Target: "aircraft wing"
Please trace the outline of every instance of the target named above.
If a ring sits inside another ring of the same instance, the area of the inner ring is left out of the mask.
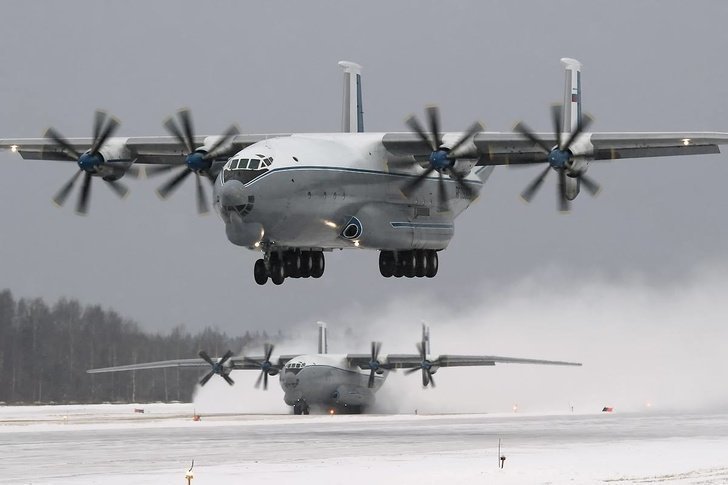
[[[728,133],[708,132],[667,132],[643,133],[629,132],[599,133],[585,133],[579,142],[580,149],[575,153],[589,160],[607,160],[652,157],[683,156],[720,153],[719,145],[728,145]],[[519,133],[479,132],[457,152],[462,154],[461,158],[477,159],[477,165],[486,166],[538,163],[545,161],[546,155],[542,149]],[[428,157],[431,149],[424,145],[418,136],[412,133],[386,133],[383,138],[384,147],[393,155],[402,156]],[[461,137],[462,133],[444,133],[443,138],[443,146],[450,146]],[[556,146],[556,137],[551,133],[535,133],[548,146]]]
[[[440,355],[429,360],[433,366],[442,367],[477,366],[493,366],[499,363],[529,364],[546,365],[579,366],[583,365],[581,363],[547,360],[518,358],[497,356],[477,355]],[[422,362],[422,357],[418,354],[389,354],[380,361],[381,366],[388,369],[404,368],[402,369],[415,368],[420,366]],[[369,354],[348,354],[347,359],[352,366],[357,366],[363,369],[369,369],[369,364],[371,357]]]
[[[102,373],[128,371],[167,368],[192,368],[209,369],[211,365],[201,358],[189,358],[187,359],[182,359],[159,361],[93,369],[87,370],[87,373]],[[258,356],[231,357],[226,365],[235,370],[256,370],[260,371],[260,365],[256,363],[263,361],[266,357],[262,355]],[[281,367],[296,355],[283,355],[275,359],[270,359]],[[221,358],[213,356],[212,360],[216,362]]]
[[[142,164],[183,165],[185,161],[185,149],[174,136],[152,136],[150,137],[111,137],[106,141],[105,146],[119,147],[122,154],[121,160]],[[17,139],[0,139],[0,149],[11,150],[20,154],[23,159],[34,160],[77,161],[68,151],[57,146],[55,141],[44,138],[19,138]],[[231,155],[255,143],[272,137],[287,136],[286,134],[240,134],[233,137],[229,143],[229,148],[215,161],[222,164]],[[68,144],[81,154],[92,147],[93,138],[68,138]],[[201,148],[213,145],[221,136],[194,136],[194,146]]]

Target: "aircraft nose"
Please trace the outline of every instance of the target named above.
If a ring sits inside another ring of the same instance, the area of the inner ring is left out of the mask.
[[[245,186],[240,181],[234,180],[230,180],[223,183],[220,193],[220,202],[223,207],[234,207],[242,205],[248,202],[248,197],[245,193]]]

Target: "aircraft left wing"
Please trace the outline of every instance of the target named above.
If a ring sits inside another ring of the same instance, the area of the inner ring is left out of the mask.
[[[583,134],[574,145],[573,151],[575,156],[583,157],[588,160],[608,160],[653,157],[684,156],[720,153],[720,145],[728,145],[728,133],[716,132],[619,132],[607,133],[594,132]],[[486,166],[539,163],[546,161],[547,154],[541,147],[518,132],[478,132],[466,143],[462,144],[457,151],[458,158],[477,159],[476,165]],[[416,158],[426,158],[431,154],[431,148],[424,144],[419,136],[413,133],[386,133],[383,138],[383,144],[390,153],[397,156],[412,156]],[[465,133],[445,133],[442,137],[442,146],[448,148],[457,142]],[[548,147],[556,146],[556,136],[552,133],[533,133]]]
[[[525,364],[550,365],[573,366],[581,366],[581,363],[561,361],[481,355],[442,355],[426,359],[428,363],[435,367],[487,366],[493,366],[500,363]],[[423,357],[419,354],[390,354],[382,357],[379,364],[386,369],[395,369],[400,368],[405,369],[420,368],[423,362]],[[367,354],[348,354],[347,359],[352,366],[357,366],[362,369],[370,369],[371,356]]]
[[[179,359],[123,365],[103,368],[90,369],[85,372],[92,374],[99,373],[130,371],[167,368],[191,368],[210,369],[210,364],[202,358],[189,358],[185,359]],[[231,370],[261,370],[259,362],[263,362],[267,358],[263,355],[257,356],[232,357],[226,360],[224,364],[225,368]],[[278,367],[282,367],[295,355],[281,355],[276,359],[272,359],[272,363]],[[222,358],[213,356],[212,361],[219,362]]]

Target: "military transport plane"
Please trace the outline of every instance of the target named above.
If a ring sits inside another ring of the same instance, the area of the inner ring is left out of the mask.
[[[370,354],[352,354],[340,355],[328,354],[326,324],[319,322],[318,353],[313,355],[282,355],[272,360],[274,348],[273,344],[265,344],[264,355],[236,357],[229,351],[219,358],[212,358],[204,351],[199,352],[200,359],[184,359],[136,364],[87,370],[88,374],[166,368],[210,368],[209,372],[201,378],[200,385],[204,386],[214,375],[219,375],[230,385],[235,384],[229,374],[234,370],[259,370],[260,374],[255,384],[256,389],[262,383],[265,390],[268,385],[268,377],[278,375],[286,404],[292,406],[293,414],[309,414],[309,409],[353,413],[361,413],[374,404],[375,394],[384,383],[390,371],[404,368],[406,375],[421,371],[422,387],[435,386],[434,375],[440,367],[483,366],[492,366],[498,363],[508,363],[577,366],[582,364],[569,362],[479,355],[441,355],[433,358],[429,353],[429,328],[423,325],[422,340],[417,343],[418,354],[380,354],[381,343],[372,341]]]
[[[113,136],[120,122],[103,112],[96,113],[92,137],[67,139],[51,128],[42,139],[0,139],[0,148],[11,149],[24,158],[76,162],[78,170],[53,199],[60,206],[66,201],[79,177],[83,175],[76,211],[87,213],[92,179],[100,178],[120,197],[128,190],[119,180],[126,174],[137,175],[137,166],[146,166],[149,176],[177,170],[157,191],[165,199],[191,175],[195,175],[198,211],[206,212],[209,206],[201,178],[213,183],[213,202],[224,223],[228,240],[234,244],[263,253],[254,266],[255,282],[281,284],[288,277],[321,277],[325,268],[324,252],[336,249],[358,248],[379,250],[379,269],[383,277],[434,277],[438,271],[438,251],[445,250],[454,234],[454,219],[472,204],[495,165],[532,165],[544,168],[520,195],[529,202],[552,171],[556,173],[558,207],[566,212],[583,187],[593,195],[601,187],[586,174],[591,161],[650,157],[681,156],[719,153],[719,145],[728,143],[728,133],[611,133],[587,132],[592,119],[582,112],[581,63],[564,57],[565,83],[563,104],[552,109],[553,133],[535,133],[523,123],[518,123],[512,132],[484,132],[481,123],[473,123],[465,132],[441,133],[438,108],[428,106],[426,129],[414,115],[405,120],[411,133],[364,133],[360,65],[341,61],[344,73],[343,133],[295,134],[243,134],[233,125],[221,135],[195,136],[190,112],[183,110],[163,123],[170,136],[132,137]]]

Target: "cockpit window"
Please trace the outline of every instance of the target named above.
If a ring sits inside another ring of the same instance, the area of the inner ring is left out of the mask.
[[[229,159],[222,172],[222,179],[223,183],[227,180],[238,180],[243,183],[247,183],[265,172],[272,163],[273,158],[260,154],[256,154],[257,158],[233,158]]]

